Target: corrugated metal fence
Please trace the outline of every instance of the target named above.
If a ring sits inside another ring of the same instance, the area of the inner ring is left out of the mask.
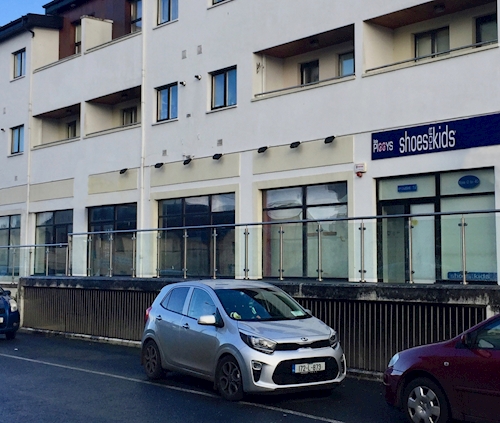
[[[414,346],[449,339],[486,318],[486,307],[460,304],[417,303],[373,301],[352,301],[346,300],[301,298],[296,295],[298,301],[326,323],[338,330],[341,342],[346,354],[348,368],[371,372],[382,372],[393,354],[400,350]],[[39,329],[129,340],[140,340],[144,323],[144,313],[156,296],[156,291],[90,289],[38,287],[26,286],[24,290],[24,326]]]

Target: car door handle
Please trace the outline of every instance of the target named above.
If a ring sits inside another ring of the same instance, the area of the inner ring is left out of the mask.
[[[160,315],[159,314],[156,318],[156,319],[161,321],[162,320],[162,316]]]
[[[185,329],[189,329],[190,327],[188,323],[185,323],[182,327]]]

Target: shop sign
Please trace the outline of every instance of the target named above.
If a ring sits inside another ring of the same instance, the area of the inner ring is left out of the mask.
[[[376,133],[372,133],[372,160],[391,158],[458,150],[500,144],[500,113],[472,118],[439,123]]]
[[[461,177],[458,181],[459,186],[465,189],[473,189],[480,185],[480,179],[477,177],[473,175],[468,175]]]
[[[413,192],[417,192],[418,188],[417,184],[409,184],[407,185],[398,185],[398,187],[397,188],[399,193]]]
[[[485,281],[489,282],[493,281],[497,281],[497,272],[466,272],[466,280],[470,282],[478,282]],[[463,280],[462,272],[448,272],[448,280]]]

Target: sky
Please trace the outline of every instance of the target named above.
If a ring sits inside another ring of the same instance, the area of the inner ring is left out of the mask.
[[[29,13],[40,14],[45,14],[45,9],[41,6],[48,4],[52,0],[0,0],[0,26],[2,26],[25,15]]]

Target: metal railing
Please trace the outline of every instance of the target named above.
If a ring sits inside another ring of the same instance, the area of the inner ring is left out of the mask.
[[[205,277],[214,279],[228,277],[247,279],[274,278],[281,280],[296,278],[366,282],[380,282],[433,283],[437,281],[497,283],[497,233],[500,229],[497,223],[498,209],[466,212],[398,215],[314,220],[303,220],[164,228],[146,230],[75,233],[70,236],[71,259],[69,273],[78,276],[108,276],[125,275],[135,277]]]

